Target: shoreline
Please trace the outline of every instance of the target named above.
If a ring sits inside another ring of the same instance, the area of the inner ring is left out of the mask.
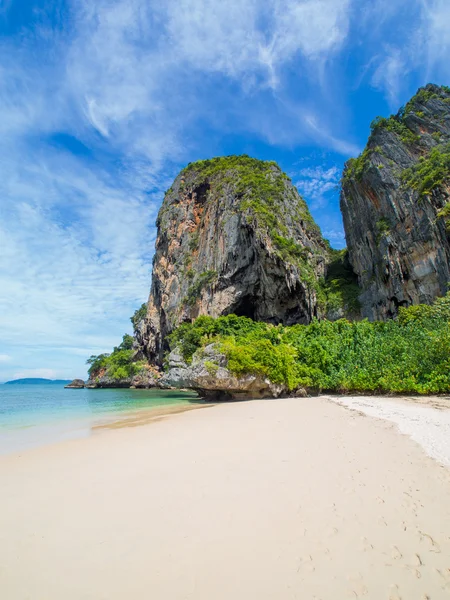
[[[256,597],[263,600],[317,598],[323,600],[358,597],[404,599],[440,598],[450,591],[449,563],[450,547],[450,470],[429,457],[415,440],[399,433],[393,421],[361,415],[370,409],[374,397],[354,398],[352,410],[330,397],[254,400],[201,406],[215,410],[191,410],[162,415],[139,427],[134,424],[103,429],[88,438],[59,443],[0,458],[2,493],[0,500],[0,528],[3,543],[0,547],[0,588],[9,600],[22,600],[27,597],[68,600],[135,597],[200,600]],[[422,411],[433,411],[440,418],[450,414],[445,407],[415,406]]]

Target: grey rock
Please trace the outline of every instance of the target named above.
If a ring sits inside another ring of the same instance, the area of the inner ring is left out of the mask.
[[[450,95],[449,90],[428,84],[423,93],[413,98],[410,111],[404,116],[397,116],[419,140],[409,144],[400,133],[381,127],[375,128],[367,144],[368,156],[360,177],[344,177],[341,198],[341,205],[350,261],[362,289],[361,297],[362,315],[372,320],[389,318],[397,315],[399,307],[422,303],[431,304],[436,297],[445,295],[450,277],[450,250],[449,237],[443,218],[437,218],[437,212],[450,200],[450,186],[445,183],[425,197],[419,198],[418,192],[403,184],[401,175],[404,170],[415,165],[437,145],[450,142]]]
[[[127,388],[131,387],[131,378],[117,379],[105,375],[99,377],[91,378],[86,382],[85,387],[89,389],[102,388]]]
[[[137,374],[131,377],[120,379],[111,378],[107,373],[101,376],[94,376],[87,381],[85,387],[92,389],[97,388],[140,388],[147,389],[157,387],[159,387],[159,377],[156,371],[149,368],[144,368]]]
[[[226,357],[219,352],[215,344],[211,344],[194,354],[191,365],[184,363],[176,367],[169,368],[168,372],[161,378],[161,385],[168,387],[194,389],[202,397],[213,400],[272,398],[290,395],[289,391],[282,385],[275,384],[262,375],[246,374],[237,376],[228,370]],[[292,394],[301,396],[307,393],[300,389]],[[172,351],[176,358],[176,362],[180,361],[178,350]],[[171,365],[171,354],[167,362]]]
[[[64,386],[65,388],[70,389],[81,389],[85,387],[85,383],[83,380],[79,379],[73,379],[68,385]]]
[[[272,230],[261,222],[261,215],[249,199],[248,193],[239,188],[241,175],[232,168],[209,176],[202,166],[196,164],[179,175],[166,195],[157,219],[158,229],[147,318],[135,328],[136,348],[152,363],[161,365],[164,353],[168,351],[167,335],[181,323],[191,321],[202,315],[216,317],[232,313],[275,324],[309,323],[313,317],[319,314],[316,293],[313,282],[324,275],[329,248],[295,187],[276,165],[255,161],[265,166],[267,178],[279,184],[272,212],[277,214]],[[297,253],[303,253],[301,259],[281,251],[277,235],[294,244]]]

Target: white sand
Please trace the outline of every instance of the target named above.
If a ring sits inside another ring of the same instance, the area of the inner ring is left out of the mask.
[[[431,459],[416,442],[399,432],[393,423],[362,416],[322,397],[226,404],[173,416],[143,426],[105,431],[86,439],[67,442],[0,459],[0,598],[7,600],[80,600],[85,599],[200,600],[371,599],[436,600],[450,597],[450,470]]]
[[[370,396],[327,396],[325,397],[337,403],[370,416],[385,419],[396,424],[400,432],[411,437],[415,441],[422,446],[426,453],[442,464],[450,467],[450,399],[446,397],[427,397],[393,398]]]

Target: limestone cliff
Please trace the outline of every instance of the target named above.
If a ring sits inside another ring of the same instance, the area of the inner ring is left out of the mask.
[[[318,280],[325,275],[325,264],[331,250],[313,220],[305,203],[289,179],[275,163],[261,161],[245,156],[229,156],[190,164],[182,171],[166,194],[157,221],[158,230],[147,316],[135,326],[136,341],[142,352],[151,362],[161,363],[163,354],[168,348],[165,338],[178,325],[202,315],[218,316],[233,313],[272,323],[308,323],[319,311],[317,298]]]
[[[450,275],[450,246],[446,220],[450,211],[450,88],[429,85],[420,90],[398,114],[387,119],[377,118],[372,125],[372,132],[366,148],[359,158],[348,161],[343,178],[341,204],[350,262],[357,276],[362,290],[361,300],[363,316],[373,319],[385,319],[396,315],[399,306],[421,303],[431,303],[433,299],[446,293]]]

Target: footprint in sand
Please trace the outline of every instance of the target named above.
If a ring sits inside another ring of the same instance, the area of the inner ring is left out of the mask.
[[[315,567],[313,563],[313,559],[311,555],[306,555],[308,556],[301,557],[298,564],[297,573],[301,571],[305,570],[309,572],[313,572],[315,571]]]
[[[390,586],[389,600],[402,600],[402,599],[399,593],[399,588],[397,584],[394,584]]]
[[[393,546],[391,551],[391,555],[393,559],[397,560],[401,559],[403,555],[402,554],[398,548],[397,546]]]
[[[441,570],[436,568],[434,570],[441,580],[441,584],[443,581],[443,589],[450,589],[450,569]]]
[[[428,546],[428,549],[430,552],[439,553],[441,552],[439,544],[434,540],[432,536],[428,534],[421,531],[419,531],[420,539],[421,542],[426,542]]]
[[[415,554],[412,560],[412,562],[413,566],[418,567],[424,566],[421,558],[419,555],[420,554]]]
[[[353,595],[357,598],[368,595],[368,589],[364,582],[363,577],[360,575],[356,577],[347,577],[351,585]]]
[[[374,548],[373,544],[371,544],[367,538],[363,537],[361,539],[362,544],[362,548],[363,552],[365,552],[373,550]]]

